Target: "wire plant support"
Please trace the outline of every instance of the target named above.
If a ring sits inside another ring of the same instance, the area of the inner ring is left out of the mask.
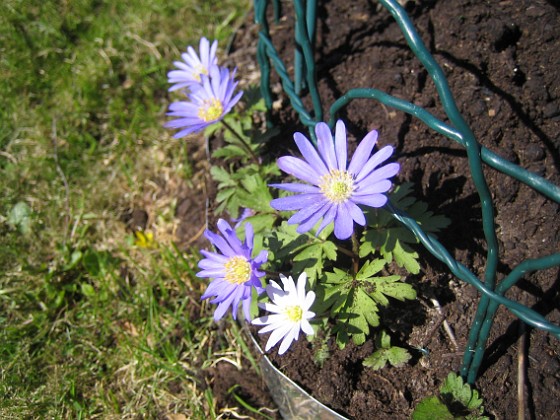
[[[423,108],[373,88],[354,88],[345,93],[329,107],[329,126],[333,126],[338,112],[355,99],[372,99],[396,110],[404,112],[420,120],[436,132],[458,143],[466,149],[471,176],[480,200],[483,230],[487,246],[486,264],[484,276],[481,280],[467,268],[454,259],[448,250],[432,236],[425,233],[415,220],[401,210],[388,203],[387,208],[395,218],[411,230],[428,251],[447,266],[453,275],[476,288],[481,296],[469,334],[460,373],[468,383],[473,384],[483,359],[489,335],[497,309],[502,304],[526,324],[547,331],[560,340],[560,326],[553,324],[533,310],[503,295],[526,274],[535,271],[560,266],[560,252],[538,258],[522,261],[499,284],[496,280],[499,254],[492,198],[483,171],[483,164],[514,178],[555,202],[560,204],[560,188],[543,178],[502,158],[478,143],[471,129],[460,113],[441,68],[427,49],[405,11],[396,0],[379,0],[380,4],[388,10],[399,26],[409,47],[426,69],[436,88],[444,111],[449,123],[440,120]],[[316,0],[293,0],[296,20],[295,29],[295,80],[293,81],[272,42],[266,15],[270,0],[254,0],[255,20],[260,26],[257,59],[262,72],[261,91],[269,110],[273,102],[270,86],[270,72],[272,66],[281,79],[282,86],[300,120],[308,129],[314,141],[313,127],[322,120],[322,109],[317,87],[314,60],[314,48],[316,13]],[[304,89],[308,89],[314,110],[307,110],[299,96]],[[273,0],[275,15],[279,7],[278,0]]]

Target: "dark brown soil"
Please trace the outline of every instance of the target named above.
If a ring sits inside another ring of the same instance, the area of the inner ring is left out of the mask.
[[[446,74],[460,111],[483,146],[560,185],[560,8],[554,0],[469,1],[465,0],[407,1],[406,8],[422,38]],[[268,355],[283,371],[321,401],[350,418],[406,419],[421,399],[434,394],[447,374],[460,368],[462,354],[479,297],[475,289],[454,278],[445,266],[419,247],[423,257],[421,274],[406,280],[415,284],[419,298],[415,303],[394,304],[382,314],[382,321],[395,340],[414,354],[413,361],[403,368],[386,368],[376,372],[362,367],[362,360],[374,350],[371,340],[361,347],[350,345],[340,352],[330,341],[330,356],[321,368],[313,362],[313,345],[301,338],[284,357],[273,351]],[[417,197],[429,203],[430,209],[451,218],[453,224],[438,237],[455,258],[478,276],[483,276],[486,258],[478,195],[471,180],[464,148],[426,128],[420,121],[371,101],[354,101],[341,115],[355,141],[374,128],[380,131],[380,145],[391,144],[397,147],[396,158],[403,167],[398,180],[414,182]],[[317,49],[319,87],[325,110],[350,87],[373,87],[422,106],[445,121],[433,83],[409,49],[392,17],[374,1],[327,0],[319,2]],[[527,355],[525,391],[527,419],[560,418],[560,349],[558,340],[541,331],[524,327],[507,309],[499,309],[476,387],[481,392],[488,415],[501,419],[518,417],[517,381],[519,352]],[[499,279],[523,260],[559,251],[560,207],[520,183],[490,168],[484,169],[494,201],[500,252]],[[538,311],[556,324],[560,324],[560,270],[550,269],[527,276],[506,295]],[[219,384],[226,377],[240,385],[240,392],[257,407],[271,405],[261,383],[233,369],[220,373],[219,365],[213,373]],[[273,41],[289,64],[293,50],[291,2],[283,2],[286,18],[273,27]],[[282,147],[292,147],[293,131],[305,131],[297,122],[288,100],[280,96],[283,104],[273,117],[284,133],[276,142]],[[233,44],[233,59],[249,57],[254,66],[255,27],[245,27]],[[442,316],[432,307],[431,298],[440,302],[446,320],[454,331],[459,347],[455,348],[441,326]],[[216,388],[213,394],[225,405],[232,405],[231,397]],[[418,345],[431,351],[428,359],[413,348]],[[526,345],[519,340],[525,330]],[[244,67],[237,62],[241,76]]]

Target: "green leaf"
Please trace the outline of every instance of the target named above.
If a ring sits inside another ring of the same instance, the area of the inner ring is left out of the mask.
[[[81,292],[84,296],[92,298],[95,294],[95,290],[93,286],[87,283],[82,283],[81,286]]]
[[[333,273],[326,273],[326,280],[322,283],[325,305],[330,306],[331,315],[336,319],[336,324],[333,332],[337,333],[337,342],[341,348],[347,343],[350,336],[356,345],[364,344],[370,326],[374,327],[379,325],[378,309],[377,304],[368,294],[366,290],[362,287],[362,283],[356,280],[350,275],[339,269],[334,269]]]
[[[365,359],[364,358],[363,364],[364,366],[372,368],[374,370],[378,370],[386,366],[387,360],[384,350],[377,350],[377,351]]]
[[[247,155],[247,151],[241,147],[237,145],[226,145],[216,150],[212,153],[212,157],[217,159],[222,158],[225,160],[241,157],[245,157]]]
[[[382,259],[375,259],[377,260],[369,261],[365,262],[357,274],[356,277],[357,280],[365,280],[371,278],[375,274],[382,270],[386,263],[386,261]]]
[[[306,271],[311,286],[322,275],[328,260],[336,260],[337,254],[336,249],[336,245],[330,241],[315,236],[311,233],[303,234],[298,234],[296,225],[290,225],[284,221],[279,227],[272,232],[268,239],[268,248],[272,254],[275,262],[279,268],[290,264],[292,272],[297,274]]]
[[[457,402],[461,404],[470,411],[480,408],[483,402],[479,397],[477,390],[472,390],[469,384],[465,384],[460,376],[452,372],[447,377],[440,389],[442,397],[448,404],[452,402]]]
[[[441,398],[434,396],[429,397],[421,401],[413,412],[413,420],[420,420],[436,418],[449,419],[454,419],[458,418],[472,420],[488,420],[489,418],[483,415],[484,411],[483,402],[476,390],[472,389],[469,384],[465,384],[462,378],[451,371],[440,388]]]
[[[410,353],[406,349],[395,346],[391,346],[390,341],[390,337],[386,332],[382,330],[377,338],[378,346],[379,348],[370,356],[363,360],[364,366],[369,367],[375,370],[378,370],[384,367],[388,363],[395,367],[400,367],[407,363],[411,357]]]
[[[430,397],[423,399],[416,407],[412,415],[412,420],[432,420],[436,419],[441,420],[452,420],[455,418],[444,403],[436,396],[430,396]]]
[[[278,170],[270,167],[274,165],[257,165],[253,164],[235,168],[231,167],[229,171],[222,167],[213,166],[210,170],[213,179],[218,183],[217,188],[216,200],[218,204],[216,211],[217,214],[227,210],[232,218],[237,218],[241,208],[248,208],[258,212],[271,213],[274,212],[269,203],[273,199],[268,186],[267,177],[275,173]]]
[[[24,235],[31,233],[31,219],[32,211],[30,207],[26,202],[20,201],[14,205],[8,214],[7,222],[12,228],[17,229]]]
[[[337,341],[341,346],[345,344],[344,340],[350,336],[357,345],[363,343],[370,327],[379,326],[378,305],[385,306],[389,304],[388,296],[402,301],[406,299],[416,299],[416,293],[411,285],[400,282],[400,275],[376,277],[374,275],[382,270],[386,262],[380,259],[372,261],[367,261],[360,269],[355,277],[345,271],[335,268],[330,272],[325,272],[325,279],[322,283],[321,291],[323,298],[323,305],[321,309],[330,309],[331,316],[335,318],[337,323],[334,330],[338,334]]]
[[[368,209],[366,215],[368,228],[363,236],[358,255],[363,258],[378,253],[389,262],[393,261],[414,275],[420,272],[420,266],[418,262],[419,255],[410,247],[419,242],[413,233],[401,224],[384,208]],[[427,204],[421,201],[416,201],[412,196],[412,183],[404,183],[396,188],[391,194],[390,201],[396,207],[403,210],[416,220],[426,233],[435,233],[448,226],[451,221],[444,216],[436,215],[427,209]]]
[[[407,300],[412,300],[416,298],[416,292],[410,284],[400,282],[400,276],[393,275],[395,276],[377,277],[366,280],[373,284],[374,289],[369,294],[375,301],[386,307],[389,303],[387,296],[394,298],[401,301]]]
[[[385,350],[387,359],[390,364],[395,367],[400,367],[406,364],[411,358],[410,354],[405,348],[394,346]]]

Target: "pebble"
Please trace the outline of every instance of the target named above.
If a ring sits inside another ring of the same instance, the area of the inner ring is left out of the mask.
[[[557,104],[553,102],[548,102],[550,103],[546,104],[543,110],[543,116],[548,119],[548,118],[552,118],[557,116],[560,115],[560,110]]]
[[[529,161],[538,161],[542,160],[545,156],[545,154],[544,149],[540,146],[536,144],[532,143],[528,144],[524,151],[524,153],[526,157]]]

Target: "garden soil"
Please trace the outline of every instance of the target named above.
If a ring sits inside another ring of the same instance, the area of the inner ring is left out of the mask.
[[[404,5],[421,37],[445,73],[459,109],[481,144],[507,159],[560,185],[560,6],[553,0],[470,1],[466,0],[409,1]],[[404,368],[389,367],[376,371],[363,367],[362,360],[374,351],[373,339],[360,346],[350,344],[340,351],[332,340],[327,341],[329,356],[320,366],[316,361],[316,346],[301,337],[283,357],[274,349],[267,354],[283,372],[318,399],[347,417],[358,419],[408,419],[420,400],[435,393],[449,372],[460,370],[462,354],[480,295],[474,288],[456,279],[444,265],[420,247],[422,273],[405,278],[419,292],[416,302],[393,302],[380,315],[395,344],[407,348],[414,357]],[[379,146],[392,145],[396,147],[394,158],[403,166],[396,182],[414,182],[416,197],[428,203],[431,211],[448,216],[452,224],[437,236],[454,257],[479,277],[484,276],[486,253],[479,198],[472,181],[464,148],[436,133],[415,118],[370,100],[355,100],[342,112],[353,146],[370,130],[379,130]],[[425,69],[409,50],[403,36],[390,14],[373,1],[319,0],[316,59],[319,90],[325,113],[333,102],[352,87],[373,87],[421,106],[446,122],[436,90]],[[475,385],[482,395],[487,416],[498,419],[510,419],[518,417],[518,374],[524,373],[525,419],[560,418],[560,342],[551,335],[524,325],[510,312],[501,307],[494,323],[484,362]],[[505,276],[521,261],[559,251],[559,207],[519,182],[485,166],[484,170],[493,199],[500,251],[499,280]],[[236,394],[256,408],[274,406],[261,380],[224,362],[207,372],[208,383],[221,407],[239,406],[227,389],[237,384]],[[550,269],[527,275],[506,296],[531,307],[556,324],[560,324],[560,270]],[[254,77],[256,30],[250,15],[234,40],[229,58],[241,77]],[[269,152],[275,156],[294,150],[293,131],[304,131],[286,97],[278,93],[272,120],[283,130]],[[292,71],[293,15],[290,2],[282,2],[284,17],[271,27],[273,42]],[[273,88],[279,93],[279,79],[273,76]],[[444,319],[453,333],[451,337],[443,327]],[[185,224],[190,221],[191,210],[184,215]],[[525,364],[518,369],[519,358],[524,356]],[[304,102],[311,110],[311,101],[306,95]],[[434,307],[434,298],[442,308]]]

